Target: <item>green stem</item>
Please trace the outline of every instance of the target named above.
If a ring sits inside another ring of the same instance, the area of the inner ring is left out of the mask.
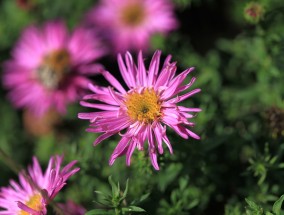
[[[1,147],[0,149],[0,159],[2,159],[7,166],[14,172],[17,174],[19,173],[22,168],[22,167],[16,164],[12,158],[8,155],[6,153]]]
[[[116,207],[118,208],[115,208],[115,215],[122,215],[122,212],[120,207]]]

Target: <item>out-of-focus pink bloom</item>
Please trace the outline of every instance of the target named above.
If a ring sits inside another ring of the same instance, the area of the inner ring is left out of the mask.
[[[66,113],[66,107],[68,103],[76,101],[82,93],[87,87],[89,80],[85,75],[96,74],[101,66],[92,62],[103,55],[105,51],[101,46],[99,41],[88,31],[81,28],[75,29],[72,34],[68,34],[66,27],[63,22],[48,22],[41,29],[34,26],[28,27],[23,33],[12,52],[12,59],[8,60],[4,65],[3,85],[9,90],[9,98],[16,107],[27,109],[35,115],[41,116],[51,109],[55,110],[62,114]]]
[[[178,27],[178,23],[174,15],[174,10],[173,6],[169,0],[101,0],[100,4],[90,11],[87,16],[87,23],[95,25],[97,29],[101,29],[105,37],[110,41],[116,52],[124,52],[127,50],[136,50],[145,49],[149,46],[151,35],[158,33],[164,34]]]
[[[16,0],[17,5],[22,9],[25,10],[29,10],[33,8],[36,4],[35,0]]]
[[[60,207],[64,214],[69,215],[84,215],[86,211],[86,209],[82,207],[82,206],[75,203],[71,200],[68,200],[67,203],[63,204],[61,203],[57,205]]]
[[[55,156],[50,159],[47,169],[44,174],[36,157],[33,157],[33,165],[28,167],[28,174],[21,172],[19,175],[19,183],[13,180],[10,181],[10,187],[2,187],[0,191],[0,208],[4,209],[0,214],[7,215],[26,215],[30,214],[35,215],[45,215],[47,212],[46,207],[50,200],[52,200],[63,187],[66,183],[67,179],[79,171],[79,168],[72,169],[77,161],[73,161],[61,169],[61,165],[63,160],[63,156]]]
[[[182,95],[179,94],[190,88],[195,81],[194,77],[186,84],[182,83],[194,68],[189,68],[176,76],[176,62],[170,63],[171,56],[167,57],[160,73],[159,70],[161,51],[156,51],[150,63],[149,69],[145,68],[143,57],[141,52],[139,53],[137,66],[133,61],[132,56],[127,52],[125,56],[125,63],[122,57],[118,54],[118,62],[121,74],[129,90],[126,90],[109,72],[105,71],[102,74],[113,87],[106,88],[95,86],[90,84],[89,88],[95,93],[84,97],[84,100],[96,100],[100,102],[91,103],[87,101],[82,101],[80,105],[92,108],[99,109],[102,111],[87,113],[80,113],[78,118],[90,120],[91,124],[87,131],[92,132],[102,132],[104,133],[95,140],[94,145],[98,144],[102,141],[117,133],[121,134],[121,139],[111,156],[109,163],[112,165],[118,156],[126,155],[126,164],[130,166],[130,160],[135,148],[139,150],[143,150],[145,141],[148,141],[148,151],[153,167],[158,171],[157,153],[163,154],[163,150],[162,141],[166,144],[171,154],[173,152],[171,144],[166,134],[166,125],[170,127],[182,137],[186,139],[190,137],[197,139],[200,137],[186,127],[193,127],[195,124],[187,120],[195,116],[187,112],[198,112],[202,110],[198,108],[190,108],[176,105],[178,103],[187,99],[200,91],[200,89],[195,89]]]

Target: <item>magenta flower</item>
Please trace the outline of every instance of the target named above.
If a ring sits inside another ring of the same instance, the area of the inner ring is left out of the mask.
[[[61,169],[61,165],[63,160],[63,156],[55,156],[50,159],[47,169],[44,174],[36,157],[33,157],[33,165],[28,167],[28,177],[23,171],[19,175],[19,179],[20,183],[18,183],[13,180],[10,181],[10,187],[2,187],[0,191],[0,208],[6,209],[4,211],[0,211],[0,214],[11,215],[26,215],[30,214],[35,215],[45,215],[47,212],[46,207],[50,200],[52,200],[63,187],[66,183],[67,179],[79,171],[79,168],[71,169],[77,161],[73,161]]]
[[[176,105],[180,102],[201,91],[199,89],[195,89],[182,95],[177,95],[190,88],[195,81],[193,77],[188,84],[183,85],[183,81],[194,68],[190,68],[176,76],[176,62],[170,63],[171,56],[167,57],[159,75],[159,68],[161,51],[156,51],[152,59],[148,70],[146,70],[141,51],[138,57],[138,66],[134,63],[131,55],[127,52],[125,56],[126,65],[120,55],[118,55],[118,62],[121,74],[127,85],[130,90],[126,90],[109,72],[105,71],[102,74],[112,86],[107,88],[95,86],[90,84],[89,88],[95,93],[84,97],[84,100],[96,100],[100,103],[90,103],[86,101],[81,102],[82,106],[89,107],[102,110],[103,111],[88,113],[80,113],[78,118],[90,120],[91,124],[87,131],[92,132],[102,132],[104,133],[95,140],[94,145],[98,144],[102,141],[115,134],[119,133],[122,137],[110,158],[109,162],[111,166],[118,157],[126,154],[126,164],[130,166],[130,160],[135,148],[139,150],[143,150],[145,141],[148,141],[148,151],[153,167],[158,171],[157,152],[163,155],[163,150],[162,141],[166,144],[171,154],[173,152],[171,144],[166,134],[166,125],[170,127],[182,137],[186,139],[190,137],[197,139],[200,137],[187,128],[194,126],[194,123],[187,121],[194,116],[187,112],[201,112],[200,108],[190,108]]]
[[[103,55],[105,51],[101,47],[99,41],[88,31],[81,28],[76,28],[72,34],[68,34],[66,27],[62,22],[48,22],[40,29],[33,26],[29,27],[24,31],[17,44],[12,52],[12,59],[8,60],[4,65],[4,70],[3,85],[10,91],[8,96],[15,106],[21,108],[25,108],[37,116],[41,116],[49,110],[53,109],[64,115],[68,103],[76,101],[84,89],[85,91],[90,80],[85,75],[95,74],[100,67],[98,64],[93,64],[93,62]]]
[[[87,23],[96,25],[96,29],[101,29],[107,39],[111,41],[112,46],[114,46],[116,52],[124,52],[127,50],[136,50],[145,49],[149,46],[150,38],[153,34],[159,33],[164,34],[178,27],[178,23],[174,15],[174,8],[170,1],[166,0],[101,0],[101,3],[90,12],[87,17]]]

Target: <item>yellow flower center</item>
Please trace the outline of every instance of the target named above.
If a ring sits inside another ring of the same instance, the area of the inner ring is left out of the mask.
[[[122,22],[128,26],[136,26],[138,25],[144,20],[145,16],[145,11],[143,5],[139,4],[128,4],[121,12],[121,16]]]
[[[42,198],[41,194],[38,193],[38,194],[33,195],[25,204],[29,207],[37,211],[41,211],[43,208],[42,202]],[[27,212],[22,210],[19,213],[19,215],[28,215],[31,214]]]
[[[66,50],[62,49],[61,50],[57,50],[49,54],[44,58],[42,63],[40,66],[37,70],[37,72],[38,78],[43,85],[49,89],[53,89],[57,88],[64,79],[65,79],[66,75],[70,70],[70,61],[71,61],[69,53]]]
[[[153,89],[146,89],[140,93],[136,92],[137,91],[132,92],[127,95],[126,100],[127,113],[131,119],[146,123],[151,123],[156,119],[161,116],[161,111],[160,113],[161,106],[159,101],[159,97]]]

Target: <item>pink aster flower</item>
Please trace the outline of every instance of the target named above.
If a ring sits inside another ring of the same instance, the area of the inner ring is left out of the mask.
[[[156,33],[164,34],[178,27],[178,24],[174,14],[173,6],[169,0],[101,0],[100,4],[92,10],[90,12],[87,17],[87,23],[93,24],[104,33],[105,37],[109,39],[117,52],[123,52],[130,49],[134,50],[145,49],[149,46],[151,36]]]
[[[149,154],[153,167],[158,171],[157,154],[163,154],[163,141],[167,146],[171,154],[173,152],[171,144],[166,134],[166,125],[170,127],[182,137],[186,139],[189,137],[199,139],[199,136],[187,129],[195,124],[187,120],[195,116],[187,112],[198,112],[202,109],[185,107],[177,104],[199,92],[201,89],[195,89],[182,95],[179,94],[191,87],[195,80],[194,76],[187,85],[182,83],[193,68],[188,69],[176,76],[176,62],[170,63],[171,56],[168,56],[165,61],[160,73],[159,70],[161,51],[156,51],[150,63],[149,69],[145,68],[141,51],[138,56],[138,65],[135,64],[130,53],[126,53],[125,58],[125,63],[120,54],[118,57],[118,62],[121,74],[129,90],[126,90],[115,77],[105,70],[102,74],[112,86],[107,88],[95,86],[90,84],[89,87],[95,94],[88,95],[83,98],[85,100],[96,100],[100,102],[91,103],[87,101],[82,101],[80,105],[91,108],[100,109],[101,111],[89,113],[80,113],[78,118],[90,120],[91,124],[87,131],[92,132],[104,132],[95,140],[94,145],[98,144],[102,141],[115,134],[119,133],[121,138],[112,155],[109,161],[111,166],[118,156],[126,155],[126,164],[130,166],[130,160],[135,148],[139,150],[143,150],[145,141],[147,141]]]
[[[30,214],[35,215],[45,215],[47,212],[46,207],[50,200],[52,200],[63,187],[66,183],[67,179],[80,170],[77,168],[72,169],[74,165],[77,161],[73,161],[61,169],[61,165],[63,160],[63,156],[53,156],[50,160],[47,168],[44,174],[38,162],[37,158],[33,157],[33,165],[28,167],[28,176],[23,172],[19,173],[19,178],[20,184],[13,180],[10,181],[10,187],[2,187],[0,191],[0,207],[6,210],[0,210],[0,214],[7,215],[26,215]]]
[[[96,74],[100,66],[92,62],[103,55],[105,51],[101,48],[100,43],[90,32],[81,28],[76,28],[73,33],[69,34],[63,22],[48,22],[41,29],[34,26],[29,27],[24,31],[12,52],[12,59],[8,60],[4,65],[4,70],[3,85],[10,91],[8,96],[16,107],[27,109],[36,115],[41,116],[49,110],[53,109],[64,115],[68,103],[76,101],[89,82],[89,80],[85,75]]]

